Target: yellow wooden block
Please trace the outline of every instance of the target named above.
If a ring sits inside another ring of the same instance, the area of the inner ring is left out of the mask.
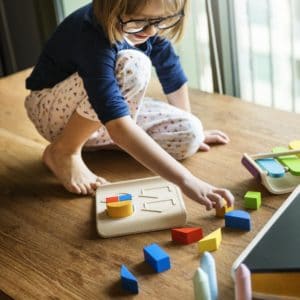
[[[222,208],[218,209],[216,207],[216,217],[219,217],[224,218],[224,215],[228,212],[233,210],[234,208],[233,204],[231,207],[228,207],[226,201],[223,199],[224,206]]]
[[[221,228],[219,228],[202,239],[198,242],[198,249],[200,253],[203,253],[205,251],[214,251],[218,249],[220,245],[222,238]]]
[[[127,217],[133,214],[133,208],[132,201],[118,201],[120,202],[115,202],[107,203],[106,208],[107,206],[107,214],[112,218],[118,218]]]

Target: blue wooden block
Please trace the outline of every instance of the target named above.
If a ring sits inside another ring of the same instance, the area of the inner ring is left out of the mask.
[[[267,171],[269,176],[274,177],[283,177],[285,174],[285,170],[283,166],[276,160],[273,158],[266,158],[262,159],[258,159],[254,161],[264,170]]]
[[[168,254],[156,244],[154,243],[147,246],[143,248],[145,261],[151,265],[157,273],[170,269],[171,265],[170,264],[170,258]]]
[[[238,210],[234,210],[225,214],[225,226],[230,228],[234,228],[244,230],[250,231],[251,229],[251,219],[249,213],[245,212],[247,211]]]
[[[135,276],[127,269],[125,265],[122,265],[121,267],[120,274],[122,285],[123,289],[124,289],[132,293],[138,294],[138,282]]]
[[[121,194],[122,195],[119,195],[118,199],[120,200],[118,201],[123,201],[132,200],[132,195],[130,194]]]

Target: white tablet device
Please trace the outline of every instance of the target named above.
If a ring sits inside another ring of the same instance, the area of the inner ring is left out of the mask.
[[[187,215],[186,210],[180,189],[172,183],[160,177],[152,177],[135,180],[122,181],[104,185],[98,188],[96,192],[96,220],[97,230],[100,236],[105,237],[112,237],[126,235],[136,233],[158,230],[182,226],[186,223]],[[133,211],[132,215],[122,218],[112,218],[108,216],[106,208],[106,198],[122,195],[123,194],[132,194]]]
[[[260,297],[262,294],[264,299],[280,297],[287,299],[290,297],[300,297],[300,184],[284,202],[253,240],[245,249],[234,263],[232,269],[232,276],[235,280],[234,272],[242,262],[248,267],[251,272],[251,277],[253,294]]]

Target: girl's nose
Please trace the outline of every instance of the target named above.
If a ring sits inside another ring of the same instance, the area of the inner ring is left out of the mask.
[[[151,25],[147,26],[144,30],[144,34],[145,33],[150,36],[154,36],[157,32],[158,31],[157,27],[153,25]]]

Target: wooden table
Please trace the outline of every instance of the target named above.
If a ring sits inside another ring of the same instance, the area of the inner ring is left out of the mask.
[[[169,230],[134,235],[109,239],[101,239],[97,234],[95,224],[95,202],[93,198],[73,195],[65,191],[41,162],[41,155],[46,143],[35,131],[25,114],[22,103],[26,93],[23,84],[29,70],[22,72],[0,80],[0,94],[1,108],[0,117],[1,129],[0,180],[0,292],[0,298],[11,299],[90,299],[134,298],[121,289],[119,278],[120,266],[125,263],[139,280],[140,292],[137,299],[193,299],[192,277],[199,264],[199,257],[196,244],[181,246],[172,243]],[[259,210],[251,212],[253,227],[251,232],[234,231],[222,228],[223,239],[219,250],[212,253],[216,261],[220,300],[234,299],[234,288],[230,273],[233,262],[280,205],[287,195],[276,196],[271,194],[252,178],[240,162],[242,154],[246,152],[251,154],[269,151],[273,146],[286,145],[293,139],[299,139],[300,115],[279,111],[254,105],[230,97],[204,93],[192,90],[191,95],[193,113],[200,117],[206,128],[222,130],[229,134],[231,141],[227,146],[216,146],[206,153],[200,152],[182,163],[197,176],[215,185],[229,188],[236,197],[236,208],[243,208],[243,195],[249,190],[262,191],[263,203]],[[112,181],[140,178],[154,175],[124,153],[111,151],[85,153],[84,158],[91,169]],[[188,226],[202,226],[205,235],[220,227],[224,227],[224,220],[215,218],[213,211],[207,213],[203,207],[189,199],[185,198],[188,214]],[[156,242],[169,253],[172,261],[172,270],[156,275],[143,261],[143,246]],[[162,94],[155,84],[150,87],[151,94],[156,96]]]

